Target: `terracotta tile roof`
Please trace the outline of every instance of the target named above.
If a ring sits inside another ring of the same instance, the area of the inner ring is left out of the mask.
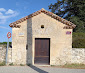
[[[42,9],[27,16],[16,21],[10,24],[9,26],[12,27],[20,28],[20,24],[19,26],[18,24],[24,21],[37,15],[41,13],[42,13],[46,14],[59,21],[67,25],[63,28],[67,29],[71,29],[76,27],[76,25],[71,22],[64,19],[53,13],[48,11],[43,8]]]

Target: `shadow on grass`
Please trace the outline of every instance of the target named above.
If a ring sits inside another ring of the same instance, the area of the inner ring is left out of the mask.
[[[49,73],[35,66],[31,65],[32,66],[28,66],[30,67],[39,73]]]

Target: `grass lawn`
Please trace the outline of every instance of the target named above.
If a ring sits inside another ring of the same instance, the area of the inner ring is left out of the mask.
[[[61,68],[65,68],[78,69],[85,69],[85,64],[66,64],[64,65],[58,65],[60,66],[51,65],[51,67],[56,67]],[[0,66],[6,66],[5,62],[0,62]],[[8,65],[10,66],[14,66],[12,62],[11,64]],[[21,64],[18,66],[26,66],[22,64]]]
[[[57,66],[62,68],[66,68],[79,69],[85,69],[85,64],[64,64],[66,65]],[[55,67],[55,66],[54,65],[54,67]]]

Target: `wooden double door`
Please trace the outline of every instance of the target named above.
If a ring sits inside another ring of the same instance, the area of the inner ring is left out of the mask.
[[[50,39],[48,38],[36,38],[35,41],[35,52],[34,63],[37,64],[46,64],[44,65],[49,64],[50,64]]]

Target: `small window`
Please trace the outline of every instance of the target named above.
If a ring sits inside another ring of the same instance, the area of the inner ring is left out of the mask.
[[[44,25],[41,25],[41,28],[44,28]]]

